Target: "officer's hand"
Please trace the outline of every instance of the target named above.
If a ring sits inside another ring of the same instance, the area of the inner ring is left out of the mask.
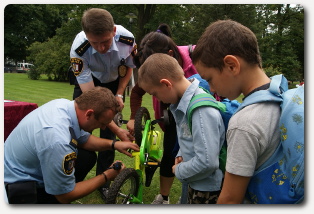
[[[117,96],[116,95],[116,99],[120,106],[120,111],[122,111],[124,107],[124,103],[122,98]]]
[[[123,164],[123,162],[119,160],[115,161],[105,172],[105,173],[109,181],[110,179],[110,181],[114,180],[119,173],[127,167]]]
[[[134,135],[134,124],[135,120],[134,119],[130,119],[127,124],[127,128],[129,132],[133,137]]]
[[[121,153],[122,153],[130,157],[132,157],[132,154],[128,151],[132,150],[137,151],[137,152],[141,150],[140,149],[138,145],[134,143],[126,141],[116,141],[114,145],[115,149]]]
[[[122,141],[129,141],[131,142],[135,140],[134,136],[127,130],[120,128],[119,129],[116,133],[117,137]]]

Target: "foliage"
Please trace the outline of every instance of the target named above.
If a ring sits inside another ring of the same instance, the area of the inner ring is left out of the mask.
[[[62,22],[67,19],[67,15],[65,11],[69,10],[67,6],[59,7],[57,5],[43,4],[38,5],[34,4],[10,4],[5,7],[4,14],[4,54],[5,58],[10,58],[15,60],[15,62],[25,60],[28,54],[27,49],[34,41],[41,42],[45,41],[50,37],[54,37],[56,28],[60,27]]]
[[[67,81],[68,77],[68,73],[67,73],[70,63],[69,55],[72,42],[76,35],[80,30],[80,24],[78,19],[72,19],[62,25],[62,28],[57,28],[55,36],[47,41],[42,43],[38,42],[33,43],[28,49],[30,53],[29,57],[27,59],[34,62],[40,72],[47,75],[50,80],[59,81]]]
[[[47,74],[50,80],[66,81],[69,64],[69,51],[76,34],[81,31],[81,16],[86,9],[92,7],[105,8],[113,15],[115,23],[122,25],[131,31],[135,35],[137,45],[148,32],[155,31],[159,24],[166,23],[171,26],[173,38],[177,45],[196,44],[200,36],[209,24],[219,19],[232,19],[241,23],[248,27],[255,33],[258,40],[263,63],[263,67],[276,69],[290,80],[304,79],[304,9],[301,5],[279,4],[188,4],[184,5],[176,4],[105,4],[99,5],[85,4],[71,5],[8,5],[5,9],[4,53],[5,59],[10,58],[17,61],[26,59],[36,65],[40,72]],[[136,17],[131,24],[126,16],[130,13],[134,13]]]
[[[264,70],[268,77],[271,77],[275,75],[281,74],[279,70],[275,68],[274,69],[271,65],[270,67],[264,68]]]
[[[264,30],[261,38],[258,38],[260,42],[260,49],[263,60],[264,67],[275,67],[290,80],[300,80],[304,75],[304,9],[298,5],[295,7],[290,7],[290,5],[277,5],[262,5],[258,7],[260,12],[259,22],[264,24],[262,24]]]
[[[29,71],[27,71],[28,78],[32,80],[39,80],[41,78],[41,74],[36,67],[37,66],[32,66]]]

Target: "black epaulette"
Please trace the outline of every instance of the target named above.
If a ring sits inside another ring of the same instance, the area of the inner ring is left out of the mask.
[[[122,34],[119,38],[119,42],[132,46],[133,46],[134,40],[134,38],[132,37],[122,36]]]
[[[71,140],[69,144],[75,148],[77,148],[77,144],[78,144],[76,136],[72,127],[69,127],[69,129],[71,136]]]
[[[88,40],[87,40],[81,44],[75,51],[79,56],[83,56],[83,55],[91,45],[90,44]]]

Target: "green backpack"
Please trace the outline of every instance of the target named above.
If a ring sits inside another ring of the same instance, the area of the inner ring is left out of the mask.
[[[217,109],[220,111],[224,124],[225,128],[225,132],[227,132],[227,129],[229,121],[231,117],[241,104],[236,100],[223,99],[222,101],[218,101],[209,93],[202,93],[200,94],[194,95],[189,104],[187,113],[188,117],[188,124],[191,132],[192,134],[192,115],[195,109],[199,107],[212,107]],[[225,170],[227,154],[227,147],[226,138],[225,141],[220,151],[219,160],[219,167],[222,171],[224,174]]]

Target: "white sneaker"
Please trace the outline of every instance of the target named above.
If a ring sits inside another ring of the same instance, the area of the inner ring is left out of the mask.
[[[158,194],[155,198],[153,202],[150,204],[170,204],[169,199],[169,198],[168,196],[168,200],[163,200],[163,198],[161,194]]]
[[[181,198],[180,196],[177,202],[177,204],[181,204]]]

